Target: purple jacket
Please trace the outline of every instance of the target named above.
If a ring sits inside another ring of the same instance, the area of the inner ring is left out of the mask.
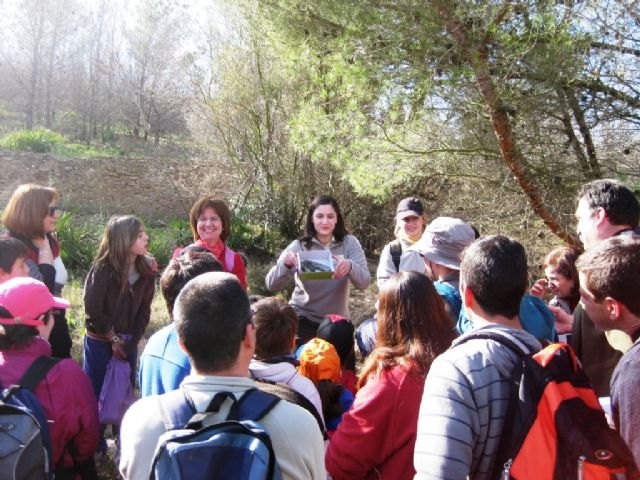
[[[64,457],[64,466],[73,466],[74,462],[86,460],[92,456],[97,448],[99,433],[98,408],[97,403],[90,380],[75,361],[70,359],[63,359],[54,366],[36,388],[34,393],[38,398],[49,421],[49,425],[52,441],[54,463],[59,464]],[[17,383],[34,360],[43,355],[51,355],[51,345],[40,337],[35,338],[25,346],[18,349],[0,350],[0,384],[4,387]],[[65,448],[68,444],[72,448]]]

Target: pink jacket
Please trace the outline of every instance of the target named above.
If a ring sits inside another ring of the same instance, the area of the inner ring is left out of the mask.
[[[418,414],[425,380],[423,376],[409,375],[404,367],[397,366],[381,373],[379,377],[370,379],[357,393],[352,408],[343,414],[341,423],[332,436],[325,458],[327,471],[334,480],[349,479],[392,479],[396,480],[413,479],[415,472],[413,465],[413,454],[416,438]]]
[[[99,430],[98,410],[97,403],[90,380],[75,361],[70,359],[63,359],[50,370],[45,378],[36,387],[35,392],[49,421],[54,461],[59,465],[64,454],[64,466],[73,466],[73,460],[82,461],[92,456],[95,452],[98,444]],[[38,337],[22,348],[0,351],[0,384],[4,387],[17,383],[31,363],[41,355],[51,355],[51,348],[48,342]],[[70,454],[69,449],[65,450],[65,446],[73,441],[74,458]]]

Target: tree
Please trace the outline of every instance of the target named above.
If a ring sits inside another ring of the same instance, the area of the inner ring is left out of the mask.
[[[465,176],[493,186],[514,183],[526,197],[532,210],[550,230],[568,243],[577,243],[562,216],[573,208],[566,199],[579,183],[615,170],[620,162],[602,162],[601,155],[611,158],[612,148],[620,140],[619,125],[637,132],[637,78],[602,76],[616,65],[638,64],[629,60],[637,54],[636,30],[622,14],[626,2],[610,2],[606,5],[548,1],[434,2],[418,5],[413,2],[269,0],[259,1],[261,18],[271,21],[282,34],[275,39],[281,50],[296,61],[296,70],[305,70],[311,83],[307,107],[292,120],[299,133],[296,140],[317,155],[327,155],[346,168],[351,182],[375,194],[385,175],[396,185],[423,175]],[[616,46],[601,41],[614,30],[628,33]],[[615,4],[619,15],[607,15],[603,10]],[[610,23],[608,33],[597,20],[606,18]]]

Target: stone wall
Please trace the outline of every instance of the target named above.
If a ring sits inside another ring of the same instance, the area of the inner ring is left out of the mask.
[[[201,159],[175,160],[144,158],[118,158],[60,159],[47,155],[0,152],[0,211],[17,186],[24,183],[36,183],[54,187],[62,194],[62,208],[71,208],[84,213],[129,214],[141,215],[151,219],[160,218],[185,217],[194,200],[203,194],[212,194],[224,198],[229,190],[229,178],[213,174],[209,162]]]

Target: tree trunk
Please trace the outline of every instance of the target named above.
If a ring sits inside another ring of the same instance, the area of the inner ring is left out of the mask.
[[[502,158],[527,198],[534,212],[539,216],[552,232],[568,244],[574,246],[580,246],[579,240],[562,225],[555,216],[545,205],[541,194],[530,178],[517,148],[516,141],[506,109],[497,91],[490,72],[487,50],[487,45],[490,39],[489,34],[482,38],[477,43],[472,40],[471,34],[465,24],[458,20],[450,9],[449,4],[438,0],[434,2],[449,33],[453,38],[459,54],[464,56],[471,67],[484,102],[489,113],[490,117],[499,146]]]

